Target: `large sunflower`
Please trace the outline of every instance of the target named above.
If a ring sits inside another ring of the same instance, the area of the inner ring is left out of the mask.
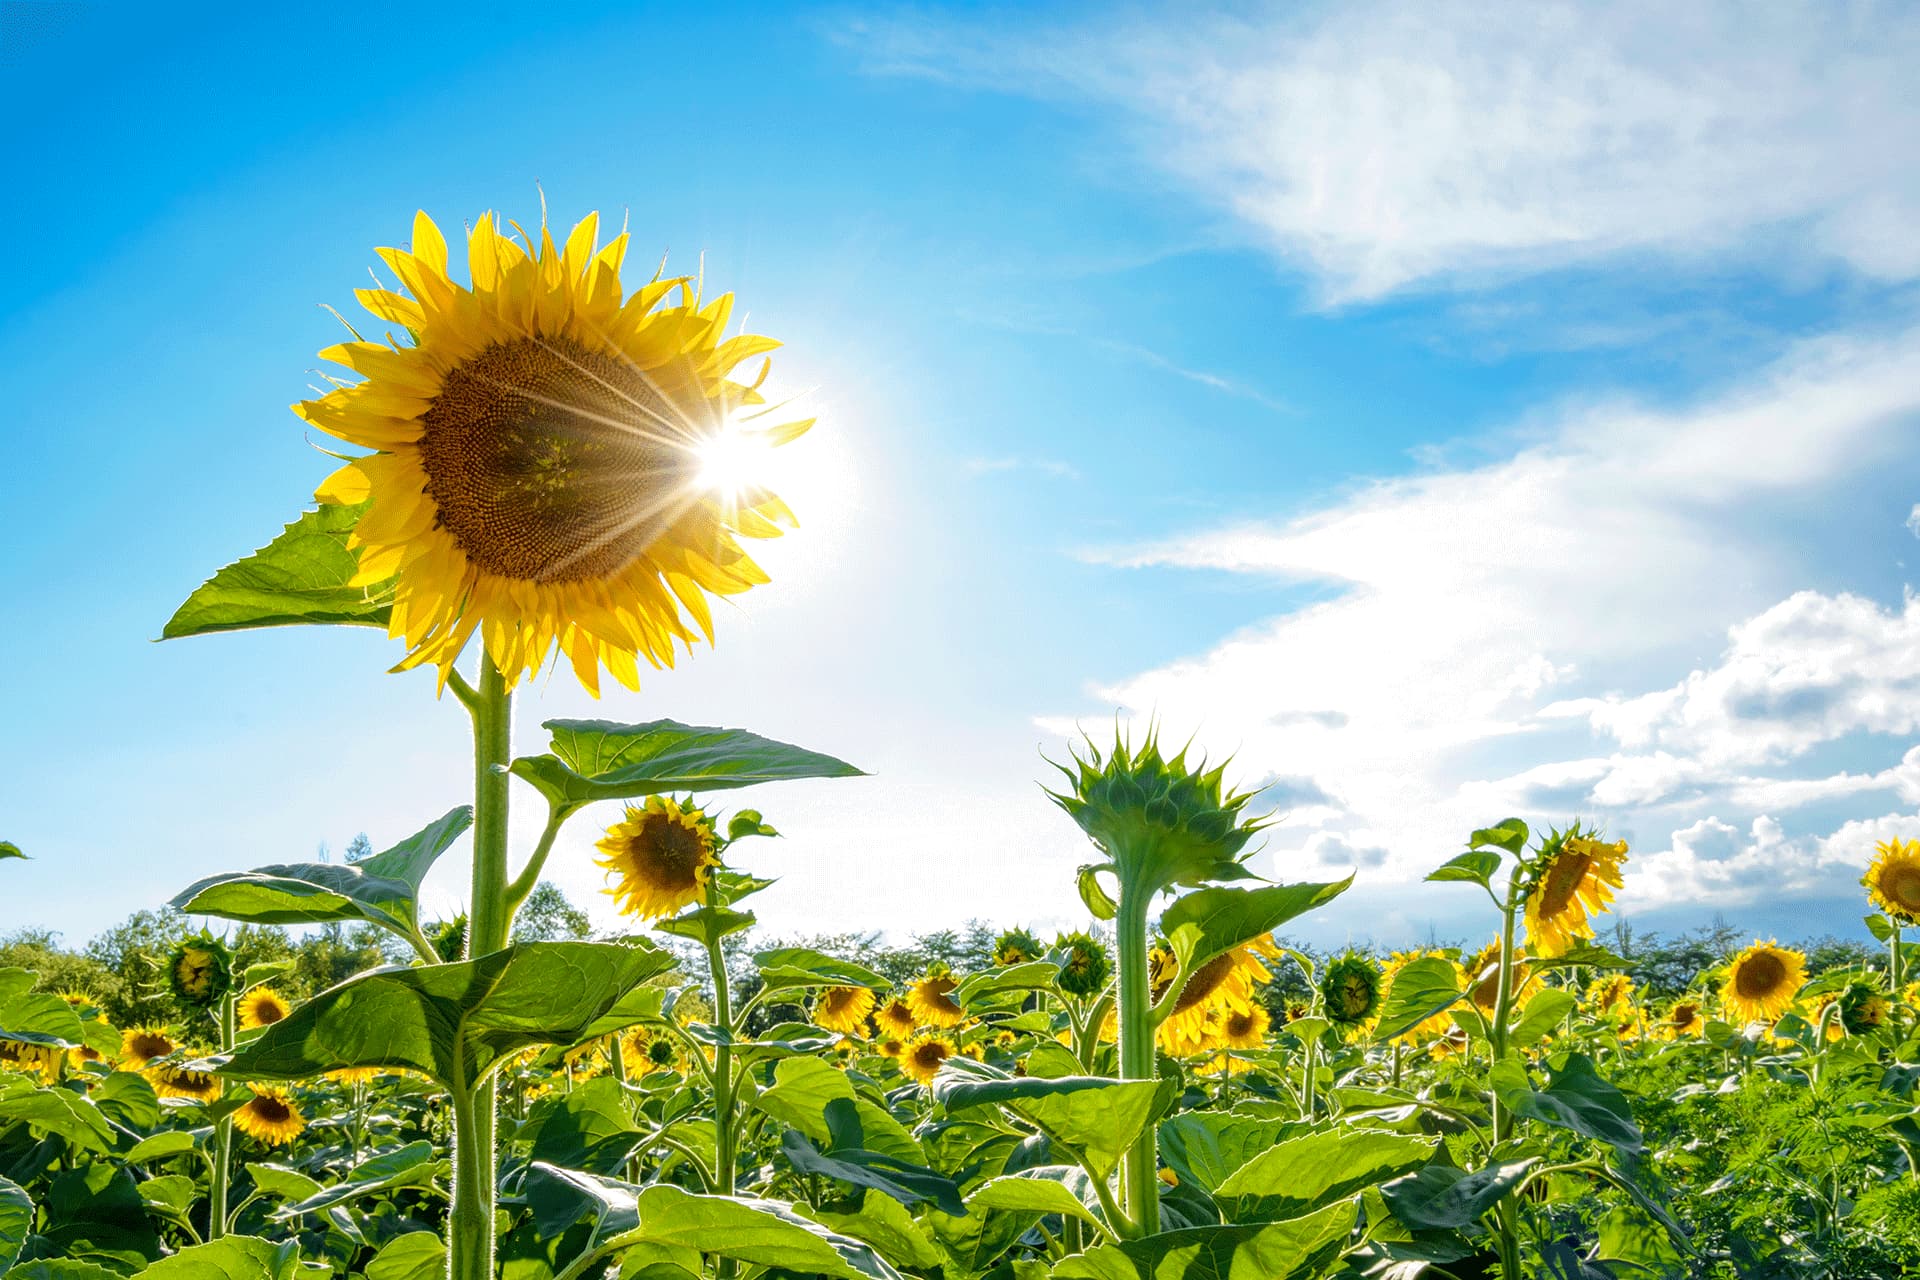
[[[1772,1022],[1791,1007],[1796,994],[1806,979],[1806,959],[1803,953],[1773,943],[1756,941],[1730,961],[1720,998],[1730,1014],[1741,1023],[1756,1021]]]
[[[906,1043],[899,1059],[901,1070],[919,1084],[930,1085],[937,1074],[941,1065],[954,1056],[957,1051],[953,1041],[935,1032],[925,1032]]]
[[[139,1070],[154,1060],[167,1057],[175,1052],[179,1046],[163,1029],[152,1027],[136,1027],[125,1030],[122,1034],[121,1064],[128,1070]]]
[[[1896,837],[1876,844],[1876,854],[1862,880],[1872,904],[1889,916],[1906,924],[1920,923],[1920,840],[1902,840]]]
[[[285,997],[271,987],[257,986],[248,991],[236,1004],[240,1027],[248,1029],[263,1028],[285,1019],[291,1012],[291,1006]]]
[[[1605,911],[1615,889],[1622,885],[1620,868],[1628,853],[1625,841],[1607,844],[1576,832],[1565,836],[1557,849],[1550,850],[1536,872],[1525,902],[1524,920],[1529,950],[1544,958],[1565,953],[1577,940],[1591,938],[1594,932],[1590,916]]]
[[[780,345],[759,335],[725,337],[733,296],[703,302],[690,278],[654,279],[626,297],[620,276],[628,235],[597,249],[598,215],[588,215],[557,248],[547,228],[516,243],[489,213],[468,234],[468,286],[451,279],[446,240],[423,212],[415,217],[411,250],[379,250],[404,291],[359,290],[361,304],[383,321],[407,330],[408,341],[342,343],[320,353],[363,377],[292,408],[319,430],[377,453],[352,461],[323,482],[316,496],[328,503],[366,506],[349,541],[360,554],[355,585],[392,591],[391,633],[410,646],[401,668],[428,664],[446,673],[476,629],[510,686],[559,647],[587,689],[597,694],[600,667],[637,689],[637,659],[670,667],[676,646],[713,633],[707,594],[734,595],[768,579],[736,539],[773,537],[794,518],[779,498],[761,488],[722,489],[708,475],[711,460],[739,447],[784,444],[806,431],[810,420],[747,431],[734,422],[736,410],[764,402],[756,388],[729,377],[737,366]]]
[[[873,1011],[873,1020],[878,1030],[886,1035],[896,1039],[904,1039],[911,1035],[916,1025],[914,1012],[906,1001],[898,997],[893,997]]]
[[[960,984],[945,968],[935,968],[913,983],[907,992],[906,1003],[917,1025],[939,1028],[958,1026],[964,1019],[964,1012],[960,1005],[950,997]]]
[[[671,914],[698,898],[706,887],[711,868],[719,865],[712,822],[702,810],[666,796],[649,796],[642,807],[627,807],[626,820],[609,828],[596,846],[605,856],[595,861],[617,878],[605,892],[614,897],[622,914],[647,920]]]
[[[1164,1051],[1176,1055],[1192,1054],[1209,1048],[1220,1016],[1255,1005],[1254,984],[1269,982],[1271,974],[1260,959],[1261,946],[1247,942],[1212,957],[1185,979],[1168,1015],[1158,1029],[1157,1038]],[[1177,968],[1171,950],[1158,946],[1149,955],[1149,975],[1153,1000],[1162,1000]]]
[[[849,1035],[859,1034],[864,1028],[865,1022],[875,1003],[875,995],[867,988],[856,986],[831,986],[820,991],[813,1002],[812,1017],[816,1024],[826,1029]]]
[[[159,1098],[183,1098],[205,1103],[218,1099],[222,1093],[222,1084],[218,1077],[206,1072],[194,1071],[178,1065],[161,1065],[147,1069],[144,1073]]]
[[[283,1090],[263,1085],[250,1085],[254,1096],[232,1113],[234,1125],[244,1133],[269,1146],[281,1145],[291,1141],[305,1128],[306,1122],[297,1107]]]
[[[1218,1041],[1223,1048],[1242,1050],[1256,1050],[1264,1048],[1270,1024],[1270,1016],[1262,1005],[1255,1003],[1246,1008],[1233,1010],[1222,1016],[1217,1029]]]

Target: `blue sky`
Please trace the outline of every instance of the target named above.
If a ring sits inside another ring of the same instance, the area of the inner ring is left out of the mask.
[[[269,538],[329,469],[291,413],[369,269],[423,207],[451,230],[481,214],[628,217],[635,264],[658,256],[738,295],[751,327],[787,341],[776,368],[823,413],[779,475],[803,526],[764,558],[776,581],[720,611],[719,645],[596,705],[557,677],[521,698],[518,749],[540,749],[539,719],[582,714],[739,725],[845,756],[874,776],[744,795],[788,834],[754,863],[781,878],[761,913],[772,927],[928,929],[974,916],[1051,928],[1077,919],[1071,876],[1086,847],[1034,785],[1074,724],[1159,715],[1287,808],[1256,865],[1279,879],[1362,877],[1307,933],[1323,940],[1464,937],[1487,926],[1470,897],[1417,886],[1472,826],[1505,816],[1600,819],[1634,845],[1626,906],[1637,921],[1670,928],[1720,914],[1760,932],[1858,931],[1858,872],[1877,838],[1920,835],[1920,605],[1908,605],[1920,499],[1920,250],[1911,67],[1920,19],[1894,6],[1690,10],[1363,4],[1323,8],[781,8],[552,15],[442,7],[340,9],[325,28],[260,9],[157,14],[90,5],[1,49],[0,108],[35,125],[5,142],[13,265],[0,278],[9,555],[0,560],[0,832],[36,857],[8,867],[14,923],[56,927],[73,942],[215,870],[304,857],[364,829],[384,847],[464,799],[465,719],[378,634],[313,628],[151,644],[172,607],[213,568]],[[606,813],[575,820],[554,859],[553,878],[610,924],[589,847]],[[433,900],[450,907],[463,870],[451,856]]]

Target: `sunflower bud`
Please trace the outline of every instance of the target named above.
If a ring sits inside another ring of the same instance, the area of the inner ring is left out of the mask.
[[[184,940],[173,949],[168,958],[168,983],[174,995],[182,1004],[199,1009],[212,1008],[232,989],[232,954],[224,944],[210,935],[203,933]]]
[[[1348,1029],[1363,1025],[1376,1014],[1380,1001],[1381,973],[1371,958],[1350,951],[1332,961],[1324,971],[1320,987],[1326,1017],[1337,1026]]]
[[[1029,962],[1038,959],[1044,951],[1038,939],[1028,930],[1021,928],[1011,928],[1001,933],[995,941],[992,958],[995,965],[1005,967]]]
[[[1105,947],[1087,932],[1077,931],[1059,937],[1054,946],[1059,959],[1060,973],[1056,983],[1063,992],[1083,998],[1093,998],[1105,989],[1112,973],[1112,966]]]

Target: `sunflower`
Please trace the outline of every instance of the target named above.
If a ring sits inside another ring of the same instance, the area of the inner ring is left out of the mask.
[[[996,939],[993,951],[993,961],[995,965],[1004,967],[1028,962],[1039,958],[1043,949],[1037,938],[1026,929],[1014,928],[1002,932]]]
[[[605,856],[595,862],[616,876],[614,885],[603,891],[615,898],[621,913],[644,920],[670,915],[698,898],[706,889],[711,869],[719,864],[712,820],[700,809],[665,796],[648,796],[643,806],[626,808],[626,820],[611,827],[596,846]]]
[[[885,1057],[892,1059],[900,1059],[905,1051],[906,1043],[901,1037],[887,1037],[879,1041],[877,1047],[880,1054]]]
[[[1620,867],[1629,852],[1624,841],[1606,845],[1575,830],[1564,837],[1556,849],[1550,846],[1542,862],[1534,870],[1532,884],[1527,895],[1524,914],[1527,942],[1534,955],[1555,956],[1567,951],[1576,940],[1593,937],[1591,917],[1605,911],[1614,891],[1622,884]]]
[[[150,1068],[143,1073],[153,1087],[155,1094],[162,1098],[184,1098],[205,1103],[219,1098],[222,1092],[220,1079],[210,1073],[191,1070],[175,1065],[163,1065]]]
[[[241,997],[237,1004],[237,1009],[240,1027],[249,1029],[266,1027],[283,1020],[291,1013],[291,1006],[285,997],[271,987],[261,986],[254,988]]]
[[[127,1029],[122,1034],[122,1065],[131,1070],[141,1069],[148,1063],[171,1055],[178,1049],[179,1045],[160,1028],[147,1026]]]
[[[947,1028],[959,1025],[964,1020],[964,1013],[960,1005],[952,999],[950,993],[957,989],[959,983],[944,966],[936,966],[911,985],[906,996],[906,1003],[916,1024],[936,1028]]]
[[[383,1067],[354,1067],[334,1069],[324,1073],[326,1079],[350,1086],[354,1086],[369,1083],[383,1074]]]
[[[780,345],[757,335],[723,338],[734,302],[729,294],[704,303],[690,278],[656,279],[625,298],[620,275],[627,235],[596,251],[598,216],[588,215],[558,249],[543,225],[538,248],[507,238],[492,214],[482,215],[468,235],[469,286],[451,280],[446,241],[424,212],[414,219],[412,250],[379,250],[405,291],[360,290],[357,297],[373,315],[409,331],[409,343],[349,342],[320,353],[364,378],[292,407],[317,429],[373,452],[329,476],[315,495],[325,503],[366,506],[348,542],[360,555],[352,584],[391,592],[390,633],[410,646],[400,668],[432,664],[445,676],[475,630],[510,687],[558,647],[588,690],[597,695],[601,666],[630,688],[638,688],[637,659],[671,667],[676,644],[713,636],[708,594],[727,597],[769,580],[736,539],[776,537],[792,512],[766,489],[722,483],[718,465],[748,449],[787,443],[807,430],[810,420],[748,431],[732,421],[738,409],[764,402],[756,387],[731,379],[735,367]]]
[[[1496,938],[1463,963],[1466,980],[1470,983],[1469,996],[1475,1006],[1489,1015],[1497,1010],[1499,979],[1498,961],[1501,954],[1501,941]],[[1515,1010],[1521,1008],[1544,987],[1540,975],[1533,972],[1525,957],[1517,957],[1512,964],[1512,1005]]]
[[[1056,983],[1063,992],[1080,997],[1092,997],[1103,991],[1111,974],[1111,963],[1106,950],[1098,940],[1086,932],[1078,931],[1057,937],[1054,950],[1061,953],[1061,971]]]
[[[0,1039],[0,1069],[38,1076],[44,1083],[51,1084],[57,1080],[67,1055],[64,1050],[51,1046],[11,1039]]]
[[[916,1025],[914,1013],[906,1001],[896,997],[888,1000],[873,1011],[872,1017],[877,1029],[895,1039],[904,1039],[911,1035]]]
[[[277,1146],[292,1141],[307,1125],[298,1109],[283,1090],[262,1085],[249,1085],[254,1095],[233,1113],[234,1127],[268,1146]]]
[[[1700,1035],[1704,1031],[1705,1021],[1703,1005],[1698,999],[1682,998],[1670,1005],[1661,1018],[1656,1030],[1663,1039],[1672,1040]]]
[[[1584,1002],[1590,1010],[1601,1012],[1628,1006],[1632,1003],[1635,993],[1635,985],[1630,977],[1620,973],[1610,973],[1594,979],[1587,987],[1584,996]]]
[[[1246,1008],[1233,1010],[1225,1014],[1220,1020],[1217,1035],[1218,1043],[1229,1049],[1256,1050],[1264,1048],[1270,1024],[1270,1016],[1262,1005],[1256,1003]]]
[[[1889,1010],[1889,1002],[1886,996],[1865,982],[1855,982],[1850,984],[1840,997],[1840,1015],[1843,1026],[1849,1034],[1864,1035],[1885,1025]]]
[[[1349,1029],[1360,1027],[1373,1018],[1379,1006],[1381,976],[1379,967],[1369,957],[1350,951],[1329,963],[1322,977],[1320,988],[1326,1017],[1337,1026]]]
[[[1395,953],[1384,964],[1382,977],[1385,990],[1391,992],[1396,975],[1415,960],[1434,959],[1446,961],[1452,969],[1456,989],[1465,987],[1466,976],[1459,963],[1451,959],[1447,952],[1435,948]],[[1406,1031],[1396,1039],[1403,1044],[1414,1044],[1444,1034],[1453,1024],[1447,1010],[1442,1010]]]
[[[226,945],[205,934],[185,940],[174,947],[169,956],[167,969],[169,984],[175,996],[183,1003],[196,1008],[209,1008],[220,1001],[232,987],[232,956]]]
[[[926,1032],[916,1036],[903,1047],[899,1061],[902,1071],[917,1083],[930,1085],[943,1063],[953,1057],[957,1051],[953,1041],[935,1032]]]
[[[1862,880],[1873,905],[1892,918],[1906,924],[1920,923],[1920,840],[1903,840],[1896,837],[1876,844],[1876,854]]]
[[[1806,957],[1799,951],[1779,947],[1775,942],[1755,942],[1730,961],[1721,997],[1729,1013],[1741,1023],[1756,1021],[1772,1022],[1789,1009],[1798,990],[1806,979]]]
[[[867,988],[856,986],[832,986],[824,989],[815,997],[812,1008],[812,1020],[821,1027],[847,1035],[852,1035],[861,1031],[868,1015],[875,1006],[875,995]]]

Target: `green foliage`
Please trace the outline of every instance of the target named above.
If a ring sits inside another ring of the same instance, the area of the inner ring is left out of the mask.
[[[347,585],[357,570],[357,556],[345,544],[365,506],[325,506],[303,513],[263,548],[224,567],[194,591],[165,624],[161,638],[169,639],[241,629],[292,624],[355,624],[385,627],[390,618],[391,583],[359,588]]]

